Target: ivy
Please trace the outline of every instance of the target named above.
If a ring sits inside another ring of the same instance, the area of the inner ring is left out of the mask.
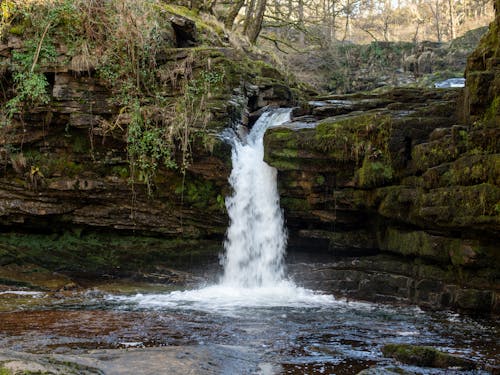
[[[152,193],[154,178],[159,167],[176,168],[176,164],[172,157],[173,151],[173,146],[169,139],[166,139],[162,128],[158,124],[154,124],[148,116],[145,116],[138,100],[133,103],[133,108],[131,120],[128,129],[127,146],[132,177],[137,177],[139,181],[144,182],[151,196]]]

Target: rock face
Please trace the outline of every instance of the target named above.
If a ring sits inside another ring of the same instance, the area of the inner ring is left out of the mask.
[[[326,252],[330,256],[323,263],[295,265],[291,270],[304,284],[350,296],[379,300],[410,302],[433,308],[451,307],[486,312],[500,312],[500,156],[499,53],[500,3],[495,3],[497,15],[476,51],[469,58],[466,71],[467,83],[465,90],[397,89],[376,95],[357,95],[324,97],[311,102],[310,116],[299,117],[285,127],[270,129],[265,138],[267,161],[278,169],[282,204],[294,243]]]
[[[494,4],[496,13],[496,18],[491,24],[488,33],[482,38],[478,47],[468,59],[466,70],[466,76],[467,80],[465,110],[468,114],[470,123],[481,119],[486,120],[493,126],[498,128],[500,125],[500,52],[500,2],[495,0]]]
[[[500,214],[497,207],[500,196],[500,157],[498,147],[499,130],[487,127],[461,125],[458,107],[461,92],[457,90],[396,89],[383,94],[327,97],[311,103],[313,117],[299,118],[284,127],[271,129],[265,136],[266,160],[278,169],[281,200],[289,227],[298,244],[316,242],[318,248],[344,258],[334,257],[335,263],[296,268],[297,278],[312,286],[368,299],[410,301],[431,307],[451,307],[487,311],[499,309],[499,248]]]
[[[167,3],[163,9],[146,9],[149,13],[160,11],[161,31],[154,49],[154,70],[142,68],[141,75],[150,74],[153,80],[149,89],[140,84],[124,87],[120,80],[127,82],[126,56],[119,62],[106,63],[107,54],[100,49],[76,51],[67,44],[73,42],[62,29],[67,24],[61,23],[50,29],[51,39],[46,42],[55,55],[47,58],[41,53],[34,77],[47,83],[46,92],[36,101],[26,94],[15,78],[20,69],[19,56],[29,53],[32,36],[28,21],[11,27],[0,45],[1,79],[4,90],[2,108],[16,108],[13,112],[3,111],[0,135],[0,266],[16,262],[40,263],[61,271],[115,272],[153,266],[155,261],[170,267],[186,254],[216,257],[227,225],[224,198],[228,193],[227,179],[230,169],[230,147],[217,135],[234,121],[248,121],[248,113],[268,105],[292,105],[295,99],[282,74],[257,56],[250,56],[226,41],[222,31],[214,29],[186,9]],[[168,149],[157,141],[170,133],[174,144]],[[179,123],[191,133],[187,136],[179,135]],[[26,101],[14,105],[16,98]],[[103,47],[113,50],[115,45]],[[57,8],[64,15],[66,10]]]

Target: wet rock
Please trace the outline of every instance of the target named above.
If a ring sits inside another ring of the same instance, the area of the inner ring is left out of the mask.
[[[0,284],[4,284],[38,290],[47,290],[51,291],[73,289],[78,286],[68,277],[48,270],[48,269],[32,264],[16,265],[18,264],[8,264],[6,265],[0,265]],[[0,244],[0,264],[2,263],[1,260],[6,258],[1,252],[3,245]]]
[[[350,251],[336,253],[331,251],[329,259],[325,253],[325,263],[302,263],[292,264],[288,266],[289,273],[304,286],[321,290],[341,296],[394,303],[415,303],[428,308],[454,308],[466,311],[487,312],[485,311],[499,312],[498,297],[494,292],[496,271],[486,269],[479,272],[475,269],[464,268],[457,272],[451,268],[446,269],[432,262],[426,263],[423,259],[393,256],[378,253],[358,253]],[[459,287],[465,281],[470,287],[466,289]]]
[[[473,309],[478,311],[487,312],[491,310],[493,302],[494,295],[492,291],[472,289],[460,289],[456,291],[455,298],[455,302],[458,307],[464,309],[469,310]]]
[[[241,368],[250,373],[256,373],[259,368],[258,357],[245,347],[214,345],[204,346],[185,346],[154,348],[132,348],[120,350],[94,350],[78,355],[67,355],[55,354],[51,355],[31,354],[6,350],[0,350],[0,363],[7,369],[25,373],[30,371],[57,374],[77,373],[83,375],[103,374],[108,375],[124,375],[128,374],[147,375],[166,373],[174,375],[182,375],[188,373],[203,374],[232,374],[241,373]]]
[[[357,375],[413,375],[413,373],[405,370],[398,367],[371,367],[369,368],[364,370],[358,373]]]
[[[419,366],[441,368],[458,368],[466,370],[472,370],[478,366],[474,361],[439,351],[433,347],[423,346],[418,346],[406,344],[387,344],[382,349],[384,356],[394,358],[404,363]]]
[[[169,269],[165,267],[157,266],[155,268],[155,272],[144,273],[140,273],[134,277],[134,279],[145,280],[143,281],[165,284],[174,285],[191,286],[200,285],[204,282],[206,282],[205,278],[195,276],[189,273],[173,269]]]
[[[282,127],[269,130],[265,137],[266,161],[278,169],[281,200],[289,228],[305,238],[322,240],[323,251],[330,251],[332,256],[353,255],[360,250],[359,256],[368,254],[365,249],[394,253],[424,262],[411,272],[401,271],[406,259],[386,269],[381,277],[370,274],[381,269],[375,265],[354,271],[357,281],[339,276],[328,276],[323,284],[318,278],[313,283],[331,290],[367,298],[390,299],[390,295],[430,307],[442,306],[473,309],[472,302],[477,301],[477,309],[483,311],[484,307],[477,299],[456,298],[457,285],[495,291],[498,260],[493,244],[498,241],[498,217],[495,207],[498,198],[496,142],[483,142],[496,138],[498,132],[485,135],[485,130],[472,129],[456,124],[457,90],[394,89],[380,95],[382,107],[360,114],[352,106],[365,100],[352,96],[336,97],[331,106],[350,113],[322,119],[310,127],[293,126],[293,122]],[[309,103],[317,112],[327,106],[328,98]],[[408,278],[406,287],[391,284],[401,273]],[[428,260],[450,268],[449,272],[425,265]],[[486,151],[479,153],[468,151],[476,148]],[[364,232],[363,238],[352,234]],[[479,241],[477,231],[483,234]]]

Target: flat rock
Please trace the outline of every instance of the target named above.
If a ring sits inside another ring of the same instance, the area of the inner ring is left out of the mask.
[[[25,371],[35,371],[58,374],[75,374],[88,375],[92,374],[115,375],[147,375],[168,374],[172,375],[199,374],[250,374],[257,373],[265,364],[260,364],[257,355],[244,347],[216,345],[201,346],[192,346],[98,350],[93,350],[80,355],[55,355],[33,354],[4,350],[0,350],[0,361],[3,367],[20,372]]]

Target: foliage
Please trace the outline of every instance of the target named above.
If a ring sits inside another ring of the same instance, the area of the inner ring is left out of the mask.
[[[385,185],[391,182],[393,179],[394,172],[391,166],[386,164],[382,161],[373,161],[366,157],[361,167],[358,171],[358,178],[359,186],[365,188],[371,188]]]
[[[7,103],[8,113],[11,116],[23,106],[41,104],[48,104],[50,97],[47,92],[48,82],[46,76],[42,73],[35,70],[37,63],[41,64],[54,62],[57,54],[55,48],[51,42],[46,39],[44,44],[43,40],[39,51],[37,43],[33,40],[28,40],[25,44],[25,50],[22,52],[18,51],[14,51],[12,57],[13,80],[15,85],[16,96]],[[34,60],[38,50],[38,61]]]
[[[2,2],[2,30],[16,28],[16,33],[22,34],[24,47],[14,51],[10,68],[15,86],[15,96],[8,101],[4,115],[7,122],[22,120],[24,108],[45,105],[50,102],[49,83],[45,71],[46,67],[57,67],[61,56],[66,56],[64,63],[81,72],[87,71],[95,75],[112,90],[111,104],[121,109],[117,118],[111,120],[104,133],[119,128],[126,131],[127,150],[132,181],[144,182],[151,194],[156,173],[159,167],[178,168],[183,173],[190,163],[192,143],[201,136],[205,143],[209,143],[205,134],[205,126],[210,119],[210,112],[206,110],[208,98],[219,92],[219,87],[224,84],[225,74],[220,68],[212,67],[209,57],[195,49],[179,62],[165,58],[175,43],[172,26],[166,12],[172,11],[172,5],[165,4],[159,0],[89,2],[85,0],[13,1]],[[199,21],[203,29],[213,28],[210,23]],[[67,51],[61,54],[60,45]],[[174,10],[179,11],[184,8],[176,6]]]
[[[6,25],[10,25],[13,19],[21,17],[23,24],[31,26],[26,29],[25,41],[23,50],[13,52],[12,59],[13,78],[16,95],[6,105],[8,117],[12,117],[16,113],[22,111],[22,107],[49,103],[50,97],[47,92],[48,82],[46,77],[43,73],[41,67],[50,63],[55,63],[57,53],[54,43],[53,36],[62,35],[74,35],[74,26],[78,25],[78,20],[73,0],[64,0],[50,5],[40,2],[7,1],[2,3],[2,33]],[[58,28],[56,33],[52,36],[50,32]],[[19,28],[19,32],[24,32],[25,28]]]
[[[139,180],[145,182],[151,195],[154,175],[159,166],[163,165],[169,168],[175,168],[176,164],[172,157],[173,151],[173,144],[164,139],[161,128],[156,124],[143,112],[137,99],[133,105],[132,118],[128,130],[128,152],[130,160],[131,172],[132,177],[137,175]]]

